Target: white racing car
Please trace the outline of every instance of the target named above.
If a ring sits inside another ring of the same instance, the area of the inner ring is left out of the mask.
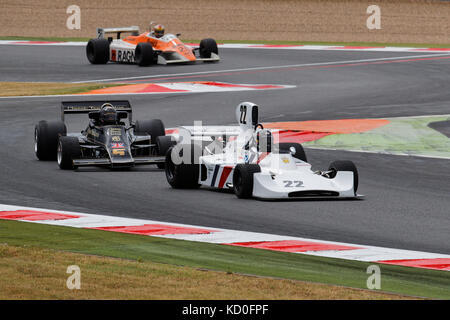
[[[174,135],[177,144],[167,151],[165,170],[168,182],[174,188],[196,188],[200,186],[223,189],[232,189],[238,198],[284,199],[315,198],[358,198],[357,192],[358,184],[358,172],[353,162],[345,160],[332,162],[327,171],[313,171],[307,161],[305,153],[301,145],[296,143],[273,143],[276,130],[271,131],[263,128],[258,122],[258,106],[250,102],[243,102],[236,108],[236,115],[239,126],[232,126],[180,127]]]

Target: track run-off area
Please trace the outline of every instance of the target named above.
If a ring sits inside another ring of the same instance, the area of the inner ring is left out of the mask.
[[[117,83],[148,88],[148,92],[121,92],[121,98],[129,99],[133,107],[134,119],[161,119],[170,128],[200,120],[206,125],[221,125],[234,124],[234,109],[241,101],[250,101],[260,105],[260,123],[297,123],[295,128],[287,126],[286,130],[307,130],[327,133],[319,140],[303,140],[308,159],[315,169],[326,169],[333,160],[352,160],[359,169],[359,193],[365,195],[364,200],[346,201],[274,201],[240,200],[230,193],[207,190],[172,190],[168,184],[163,171],[152,167],[121,171],[90,169],[62,172],[54,162],[39,162],[34,155],[33,142],[34,124],[41,120],[55,120],[59,118],[60,102],[65,99],[100,100],[116,97],[114,90],[67,97],[56,96],[0,98],[0,149],[1,169],[0,204],[93,214],[275,235],[449,255],[450,185],[448,138],[443,132],[450,116],[450,93],[448,89],[450,61],[450,51],[428,49],[331,47],[276,47],[225,45],[220,47],[221,62],[213,64],[139,67],[134,65],[90,65],[85,56],[84,46],[57,43],[40,45],[14,44],[2,42],[0,48],[2,52],[0,81],[91,82]],[[358,132],[339,132],[335,123],[326,122],[352,119],[386,119],[389,123],[371,130]],[[68,131],[80,131],[87,122],[85,117],[74,117],[68,120]],[[434,122],[444,123],[442,131],[435,129]],[[196,90],[205,84],[216,89]],[[170,88],[156,92],[150,88]]]

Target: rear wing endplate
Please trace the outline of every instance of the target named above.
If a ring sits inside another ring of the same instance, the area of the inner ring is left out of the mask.
[[[96,111],[100,111],[102,107],[105,103],[109,103],[118,111],[124,111],[128,113],[129,117],[128,116],[130,123],[132,120],[132,110],[130,102],[126,100],[113,100],[111,101],[69,101],[61,102],[61,119],[64,123],[65,114],[86,114],[90,112]]]
[[[117,39],[121,39],[120,38],[121,33],[130,33],[134,36],[140,35],[139,34],[139,27],[137,26],[133,26],[129,27],[111,28],[97,28],[97,37],[100,38],[105,38],[105,34],[117,33]]]

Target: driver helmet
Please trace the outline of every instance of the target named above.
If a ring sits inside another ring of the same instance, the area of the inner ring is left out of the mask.
[[[117,120],[117,112],[115,108],[110,104],[108,103],[104,103],[101,108],[99,119],[101,123],[105,125],[112,124],[116,124]]]
[[[153,32],[155,36],[155,37],[159,38],[163,36],[164,36],[165,29],[163,25],[159,24],[153,27]]]

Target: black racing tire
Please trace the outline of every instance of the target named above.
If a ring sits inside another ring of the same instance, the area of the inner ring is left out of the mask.
[[[60,168],[60,169],[67,170],[73,169],[77,168],[73,165],[73,159],[81,158],[81,148],[77,137],[65,136],[59,138],[57,153],[57,162]]]
[[[233,177],[233,186],[234,192],[237,197],[242,199],[246,199],[251,198],[253,194],[254,173],[262,172],[260,166],[256,164],[239,164],[234,168]]]
[[[136,121],[135,123],[134,130],[134,134],[137,135],[150,135],[151,137],[151,143],[154,144],[156,143],[156,138],[159,136],[165,136],[165,127],[163,123],[160,119],[154,119],[150,120],[146,120]]]
[[[329,171],[333,171],[329,176],[331,177],[329,178],[334,178],[336,175],[338,171],[349,171],[353,172],[354,182],[354,188],[355,196],[357,191],[358,187],[359,180],[358,171],[355,165],[352,161],[346,160],[337,160],[339,161],[335,161],[330,164],[328,169]]]
[[[136,46],[135,53],[135,62],[140,66],[148,66],[154,63],[155,61],[155,53],[151,44],[149,43],[140,43]]]
[[[38,123],[35,127],[35,154],[39,160],[56,160],[57,152],[57,148],[59,136],[65,136],[67,133],[67,129],[65,124],[61,121],[47,121],[43,120]]]
[[[108,40],[106,39],[90,39],[86,47],[86,54],[88,59],[91,64],[105,64],[109,61],[110,57],[110,45]]]
[[[296,151],[293,157],[303,161],[306,162],[307,162],[307,157],[305,152],[304,149],[301,144],[295,143],[279,143],[279,151],[282,152],[289,153],[291,147],[295,148]]]
[[[200,57],[203,58],[211,58],[211,53],[219,54],[218,53],[218,48],[217,44],[215,40],[211,38],[209,38],[201,40],[199,48]]]
[[[158,136],[156,139],[156,148],[154,148],[155,151],[154,155],[161,156],[165,156],[167,152],[170,148],[176,144],[176,142],[172,140],[172,136]],[[160,170],[165,168],[165,163],[158,163],[157,166]]]
[[[187,144],[185,145],[177,145],[169,148],[166,154],[165,169],[166,177],[168,182],[173,188],[178,189],[194,189],[200,187],[199,181],[200,169],[200,165],[198,159],[201,154],[202,150],[201,146],[197,144]],[[172,152],[182,157],[184,148],[191,148],[191,157],[189,163],[182,162],[181,164],[174,164],[172,157]]]

